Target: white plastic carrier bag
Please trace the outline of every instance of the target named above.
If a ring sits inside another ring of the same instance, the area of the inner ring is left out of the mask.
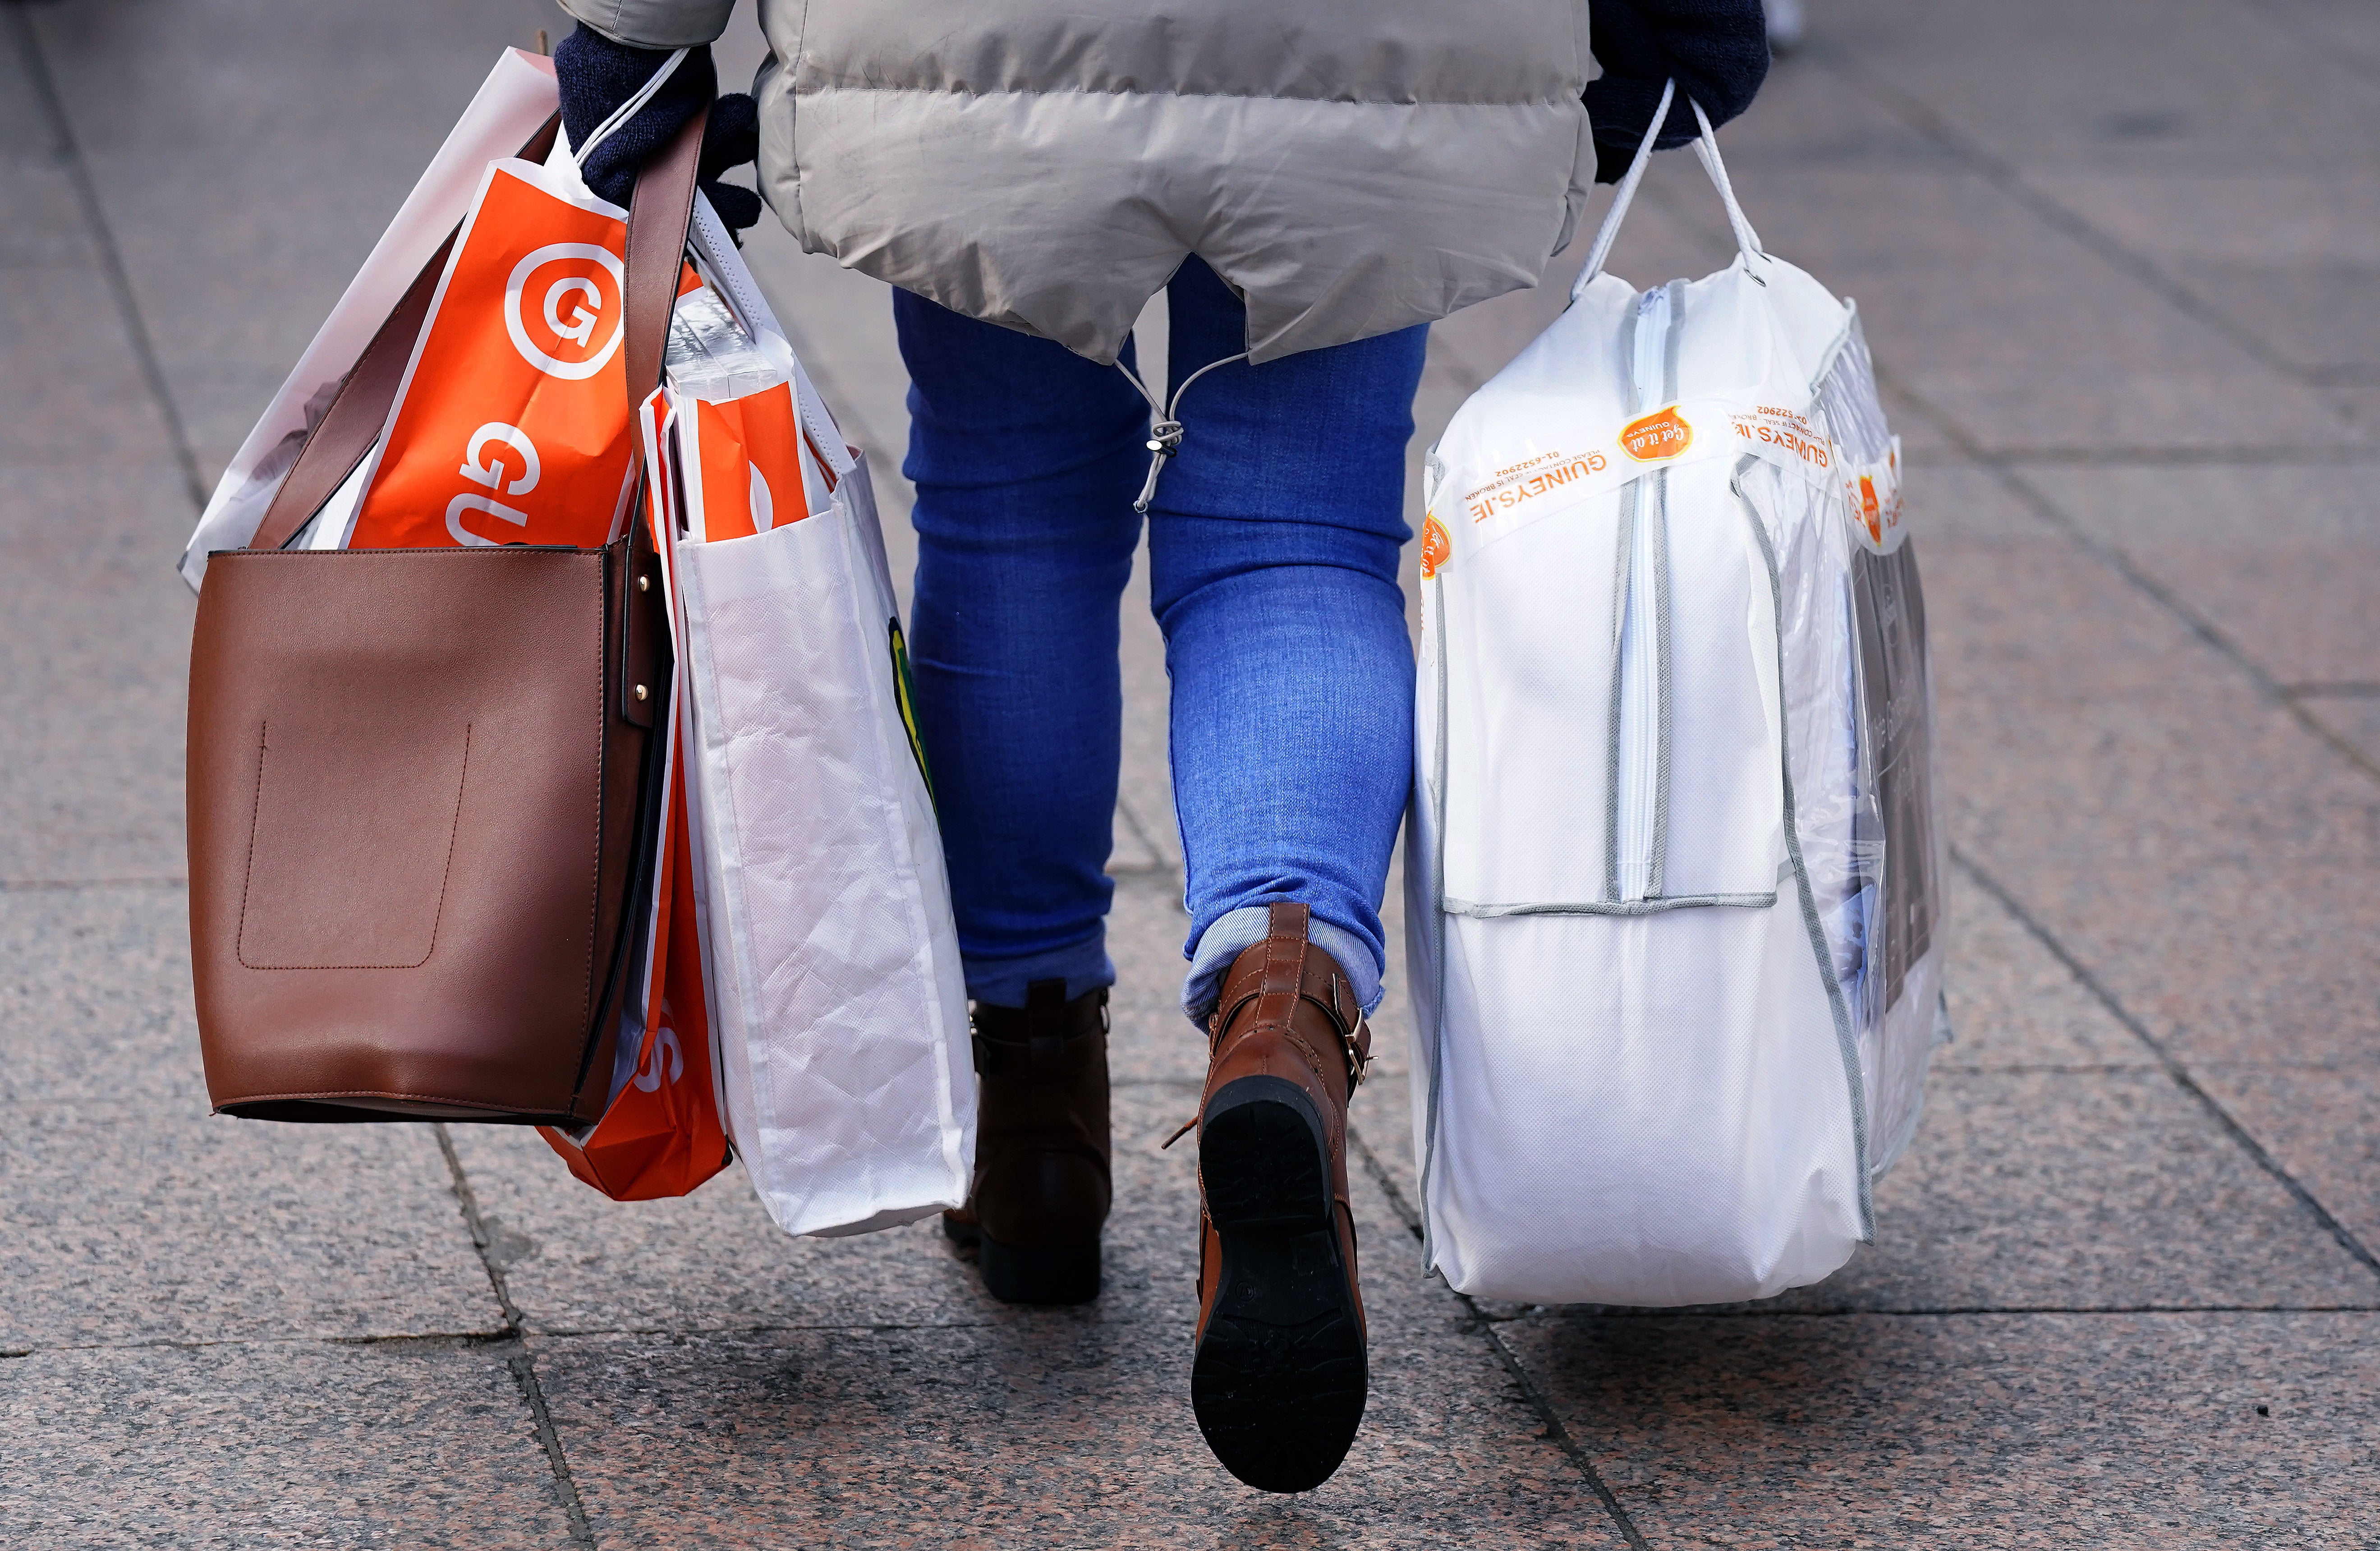
[[[1741,252],[1723,272],[1640,292],[1600,268],[1651,153],[1648,135],[1560,319],[1460,409],[1427,461],[1415,809],[1405,868],[1426,1259],[1459,1291],[1532,1301],[1672,1306],[1763,1298],[1826,1277],[1873,1235],[1871,1185],[1912,1135],[1941,1010],[1943,846],[1933,790],[1932,692],[1916,563],[1902,519],[1898,446],[1887,428],[1856,312],[1802,271],[1763,252],[1729,185],[1706,121],[1696,152],[1726,205]]]
[[[727,1132],[768,1212],[789,1233],[833,1236],[893,1227],[964,1203],[973,1169],[976,1093],[964,980],[929,778],[912,715],[905,639],[865,460],[844,442],[724,230],[698,202],[692,240],[705,287],[681,298],[667,357],[666,416],[647,418],[657,466],[669,469],[670,577],[686,690],[688,786]]]

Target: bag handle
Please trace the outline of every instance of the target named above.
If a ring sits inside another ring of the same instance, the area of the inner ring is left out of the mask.
[[[661,385],[668,334],[674,314],[694,205],[702,140],[710,109],[707,101],[682,124],[673,139],[641,168],[632,195],[625,243],[625,272],[623,288],[627,400],[631,423],[638,406]]]
[[[1601,274],[1621,226],[1636,194],[1678,89],[1674,79],[1666,83],[1660,101],[1629,169],[1620,184],[1583,268],[1571,289],[1571,300],[1577,300]],[[1723,202],[1741,256],[1749,267],[1767,260],[1757,234],[1740,206],[1716,144],[1715,130],[1699,103],[1687,99],[1701,131],[1694,144],[1696,155]]]
[[[632,119],[659,92],[691,52],[690,48],[681,47],[669,55],[648,80],[591,130],[583,143],[572,149],[574,164],[583,168],[588,158],[601,144]]]
[[[460,227],[460,224],[431,257],[369,344],[309,436],[247,547],[277,550],[285,544],[358,468],[383,431]],[[702,135],[710,111],[706,103],[640,171],[631,202],[623,290],[625,346],[630,409],[658,385],[692,208]],[[519,151],[520,160],[543,161],[562,128],[557,113]]]

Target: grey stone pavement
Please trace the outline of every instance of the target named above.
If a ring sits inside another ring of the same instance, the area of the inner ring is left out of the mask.
[[[1292,1501],[1243,1490],[1206,1457],[1184,1397],[1193,1293],[1193,1158],[1156,1144],[1193,1106],[1200,1050],[1170,1008],[1184,927],[1165,770],[1162,653],[1142,609],[1126,608],[1130,729],[1117,858],[1119,1203],[1096,1307],[1032,1313],[990,1303],[930,1225],[839,1243],[783,1239],[732,1173],[684,1202],[613,1206],[574,1182],[532,1134],[474,1127],[282,1127],[208,1117],[188,1002],[180,783],[188,597],[171,568],[195,506],[501,46],[565,24],[539,0],[0,4],[0,1546],[2380,1546],[2380,8],[2360,0],[1814,0],[1813,37],[1724,144],[1768,245],[1861,302],[1906,445],[1937,646],[1955,869],[1954,1044],[1937,1064],[1922,1137],[1880,1191],[1880,1240],[1828,1282],[1761,1307],[1642,1313],[1474,1303],[1419,1275],[1396,991],[1379,1079],[1358,1098],[1356,1188],[1378,1388],[1354,1453],[1326,1488]],[[902,381],[882,293],[769,229],[750,251],[822,388],[888,472],[903,446]],[[1725,226],[1688,157],[1663,158],[1612,266],[1640,285],[1720,265]],[[1415,447],[1554,311],[1568,271],[1437,329]],[[747,16],[729,46],[731,79],[759,54]]]

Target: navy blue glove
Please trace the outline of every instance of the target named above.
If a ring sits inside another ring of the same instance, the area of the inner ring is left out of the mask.
[[[1595,0],[1590,8],[1590,43],[1604,74],[1584,91],[1598,154],[1597,182],[1616,182],[1625,174],[1658,106],[1665,83],[1674,78],[1680,92],[1657,142],[1657,150],[1689,144],[1700,132],[1688,102],[1699,104],[1715,127],[1738,116],[1749,105],[1767,75],[1770,55],[1761,0]]]
[[[591,191],[625,208],[640,165],[674,133],[716,89],[716,71],[707,46],[695,49],[649,103],[595,150],[579,170]],[[617,43],[581,25],[553,51],[565,128],[573,146],[577,145],[643,86],[668,57],[668,51],[646,50]],[[730,168],[755,160],[758,147],[757,107],[749,93],[735,93],[716,99],[705,130],[698,170],[698,185],[723,224],[737,234],[759,220],[763,203],[753,189],[716,180]]]

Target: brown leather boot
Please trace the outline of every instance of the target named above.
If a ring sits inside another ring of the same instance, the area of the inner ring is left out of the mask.
[[[1311,1490],[1336,1472],[1355,1435],[1367,1399],[1366,1337],[1345,1166],[1346,1105],[1368,1059],[1369,1033],[1352,985],[1332,958],[1307,941],[1307,907],[1280,902],[1270,906],[1269,936],[1235,959],[1210,1023],[1210,1068],[1198,1117],[1202,1204],[1199,1313],[1191,1395],[1201,1431],[1219,1460],[1246,1484],[1277,1493]]]
[[[1004,1301],[1059,1304],[1090,1301],[1100,1290],[1100,1233],[1111,1199],[1106,989],[1099,988],[1067,1002],[1062,980],[1031,983],[1025,1009],[975,1004],[973,1049],[979,1093],[976,1165],[967,1208],[945,1213],[945,1233],[978,1248],[978,1266],[989,1292]]]

